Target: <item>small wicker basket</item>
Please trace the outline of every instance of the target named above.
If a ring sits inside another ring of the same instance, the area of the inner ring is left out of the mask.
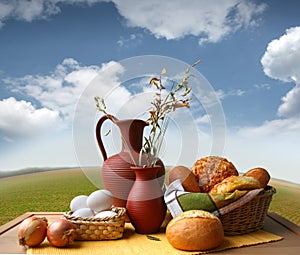
[[[124,228],[125,224],[125,217],[126,209],[122,207],[113,207],[111,210],[117,213],[117,215],[111,217],[99,218],[84,218],[80,217],[72,216],[72,212],[68,212],[64,213],[64,217],[75,225],[76,229],[76,240],[112,240],[119,239],[123,237]]]
[[[239,235],[248,233],[253,232],[259,230],[263,228],[265,218],[267,214],[268,210],[270,204],[272,199],[272,195],[276,193],[275,187],[268,186],[267,188],[258,194],[255,198],[243,205],[235,209],[230,212],[219,217],[222,223],[225,235]]]

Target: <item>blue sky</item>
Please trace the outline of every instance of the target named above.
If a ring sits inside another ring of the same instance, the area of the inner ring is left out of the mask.
[[[240,1],[236,0],[220,1],[133,1],[62,0],[12,1],[0,0],[0,170],[8,170],[28,167],[53,166],[74,166],[81,165],[79,153],[73,143],[74,114],[82,93],[97,75],[105,77],[104,69],[128,58],[147,55],[156,55],[169,57],[190,64],[200,58],[202,61],[196,68],[209,82],[220,100],[226,122],[226,142],[221,154],[233,162],[241,172],[256,166],[262,166],[268,169],[273,177],[300,183],[299,175],[300,109],[300,18],[299,14],[300,2],[296,0],[278,1]],[[211,135],[201,123],[205,121],[205,114],[195,117],[199,122],[201,149],[195,152],[195,160],[210,153]],[[128,91],[124,89],[124,95],[117,100],[128,100]],[[111,67],[111,81],[118,72]],[[166,164],[172,164],[172,157],[166,155]],[[193,162],[179,162],[175,163],[190,164]],[[198,146],[191,145],[191,150]]]

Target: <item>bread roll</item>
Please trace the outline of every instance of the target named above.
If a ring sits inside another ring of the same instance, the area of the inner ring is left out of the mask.
[[[195,162],[192,168],[192,171],[194,174],[202,192],[208,192],[218,183],[219,183],[226,178],[230,176],[235,176],[240,175],[234,165],[225,158],[220,157],[216,156],[209,156],[200,159]]]
[[[170,183],[178,179],[180,179],[184,189],[189,192],[200,192],[200,188],[196,179],[195,175],[194,175],[189,168],[182,166],[177,166],[170,170],[168,178],[169,183]]]
[[[244,174],[244,176],[255,177],[253,178],[257,179],[260,183],[261,188],[266,188],[267,185],[270,179],[270,176],[267,170],[263,168],[257,167],[259,168],[255,168],[251,169]]]
[[[258,180],[252,177],[244,176],[230,176],[222,181],[221,183],[216,184],[210,192],[212,194],[222,194],[234,192],[236,190],[248,190],[260,188],[260,184]]]
[[[207,250],[215,248],[221,244],[224,238],[224,233],[221,221],[217,217],[210,213],[205,211],[199,210],[189,210],[191,211],[186,211],[180,214],[171,220],[167,226],[166,231],[166,237],[168,241],[174,248],[182,250],[191,251],[198,251]]]

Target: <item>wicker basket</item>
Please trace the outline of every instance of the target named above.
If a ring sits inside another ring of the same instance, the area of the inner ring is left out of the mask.
[[[219,217],[222,223],[225,235],[239,235],[248,233],[253,232],[259,230],[263,228],[265,218],[267,214],[270,203],[272,199],[272,195],[277,192],[274,187],[268,186],[265,190],[260,193],[253,199],[242,206],[237,208],[230,212]]]
[[[111,217],[99,218],[84,218],[72,216],[72,212],[68,212],[64,213],[64,217],[69,221],[73,223],[76,227],[76,240],[110,240],[119,239],[123,237],[124,228],[125,224],[125,217],[126,209],[122,207],[113,207],[111,210],[117,213],[117,215]]]

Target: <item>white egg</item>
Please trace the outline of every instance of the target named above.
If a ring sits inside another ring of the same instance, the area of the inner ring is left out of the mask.
[[[95,191],[89,195],[87,199],[87,203],[88,207],[94,211],[94,212],[98,212],[110,209],[113,203],[113,196],[111,192],[103,189],[104,190],[99,190]]]
[[[72,213],[72,217],[73,216],[79,217],[86,218],[94,217],[94,213],[93,210],[92,210],[89,208],[81,208]]]
[[[72,212],[74,212],[78,210],[79,209],[83,208],[87,208],[88,207],[87,205],[87,201],[86,203],[88,196],[84,195],[80,195],[75,197],[71,200],[70,204],[70,208]]]
[[[101,218],[108,217],[112,217],[116,215],[117,215],[117,213],[113,211],[102,211],[98,213],[93,217],[96,218]]]

